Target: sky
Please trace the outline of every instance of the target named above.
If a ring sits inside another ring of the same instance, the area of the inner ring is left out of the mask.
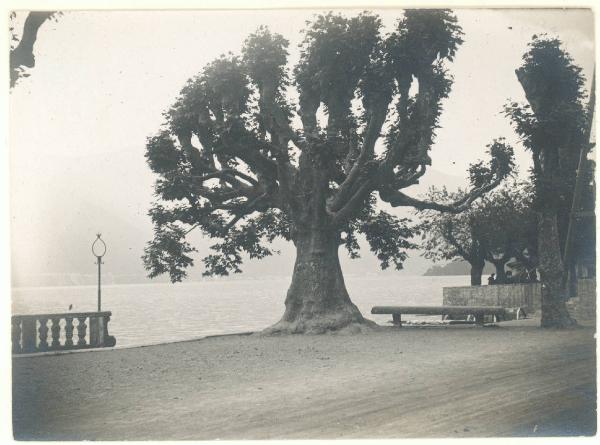
[[[95,274],[94,261],[90,248],[97,232],[102,232],[108,246],[105,268],[109,273],[134,276],[144,274],[140,258],[145,242],[152,238],[152,226],[147,212],[151,202],[154,178],[144,159],[145,139],[159,131],[163,112],[171,105],[187,79],[195,75],[209,62],[227,51],[238,53],[246,36],[264,23],[290,41],[290,68],[297,60],[302,27],[318,10],[261,10],[253,11],[107,11],[69,12],[41,27],[35,47],[36,67],[9,94],[9,113],[11,255],[13,284],[28,285],[39,274]],[[593,15],[589,10],[508,10],[464,9],[455,11],[466,40],[449,67],[455,81],[449,98],[445,101],[438,134],[431,153],[433,170],[413,193],[423,192],[429,185],[463,186],[467,164],[485,156],[485,145],[501,135],[515,146],[518,168],[524,173],[531,162],[501,110],[508,100],[525,100],[514,73],[533,34],[558,35],[589,81],[594,61]],[[251,274],[277,264],[292,271],[293,251],[284,247],[283,260],[271,259],[262,265],[249,264]],[[377,11],[389,31],[402,11],[390,9]],[[407,271],[422,272],[423,262],[408,260]],[[193,238],[204,255],[209,242],[197,234]],[[354,267],[376,267],[376,262],[366,259]],[[191,276],[198,279],[202,267],[197,267]],[[16,23],[21,25],[25,15],[20,12]],[[345,9],[347,16],[359,12]]]

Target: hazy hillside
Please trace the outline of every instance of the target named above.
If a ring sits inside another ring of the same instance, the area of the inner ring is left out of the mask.
[[[139,154],[130,151],[115,153],[113,157],[97,157],[89,156],[66,160],[49,154],[40,157],[39,163],[55,165],[54,173],[45,177],[41,173],[37,178],[13,176],[11,218],[12,286],[43,286],[93,284],[95,280],[96,264],[90,248],[97,232],[101,232],[108,246],[102,270],[106,283],[124,284],[148,281],[140,258],[145,244],[152,237],[152,224],[146,213],[153,198],[151,186],[153,179],[143,159],[143,147],[139,147]],[[282,253],[259,261],[248,261],[242,266],[245,276],[278,275],[291,275],[295,254],[293,244],[283,242],[274,246]],[[361,259],[351,260],[341,248],[340,255],[344,272],[350,274],[381,272],[378,261],[362,241]],[[464,179],[434,170],[429,170],[420,184],[407,189],[407,193],[417,197],[434,184],[454,189],[463,184]],[[192,232],[191,240],[198,250],[195,269],[189,271],[189,280],[201,279],[202,267],[201,258],[207,254],[212,241],[203,237],[199,232]],[[419,251],[412,251],[401,272],[391,270],[383,272],[422,275],[432,263],[421,256]],[[120,182],[92,183],[86,180],[91,170],[111,169],[120,172]],[[416,218],[411,208],[387,209],[398,217]],[[37,198],[35,202],[25,202],[18,199],[19,193],[32,194],[29,189],[35,189]],[[81,179],[77,187],[70,187],[71,181],[62,181],[61,177],[75,175]],[[134,176],[127,166],[136,165],[137,171]],[[75,160],[77,165],[76,173],[69,167]],[[156,281],[165,281],[167,277],[161,277]]]
[[[442,265],[433,265],[422,275],[427,276],[436,276],[459,275],[470,275],[471,266],[468,262],[464,261],[455,261]],[[495,269],[493,265],[487,262],[486,261],[484,269],[483,275],[488,275],[495,272]]]

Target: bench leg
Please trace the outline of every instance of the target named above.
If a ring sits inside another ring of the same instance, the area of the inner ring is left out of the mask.
[[[401,314],[392,314],[393,322],[393,324],[399,326],[397,327],[401,327]]]

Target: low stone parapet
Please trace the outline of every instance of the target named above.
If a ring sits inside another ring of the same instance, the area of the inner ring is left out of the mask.
[[[534,283],[500,284],[495,285],[448,287],[443,287],[443,304],[454,306],[474,306],[481,305],[485,306],[518,307],[524,308],[529,314],[541,310],[541,283]],[[577,296],[569,300],[569,305],[575,318],[595,317],[596,297],[596,279],[579,279],[577,285]]]
[[[41,352],[57,350],[83,349],[92,348],[110,347],[116,344],[116,338],[108,334],[108,325],[112,312],[84,312],[78,313],[18,315],[12,316],[12,354]]]
[[[478,286],[443,287],[443,305],[464,306],[482,305],[508,307],[521,307],[530,312],[540,309],[541,305],[541,290],[540,283],[521,283],[517,284],[505,284]]]

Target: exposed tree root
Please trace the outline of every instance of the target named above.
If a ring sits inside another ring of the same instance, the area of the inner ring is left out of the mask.
[[[277,335],[303,334],[314,335],[325,334],[348,335],[366,333],[376,331],[383,328],[374,322],[363,318],[361,322],[353,320],[343,322],[333,315],[328,317],[318,317],[307,320],[286,321],[282,320],[270,327],[263,330],[260,335],[270,336]]]

